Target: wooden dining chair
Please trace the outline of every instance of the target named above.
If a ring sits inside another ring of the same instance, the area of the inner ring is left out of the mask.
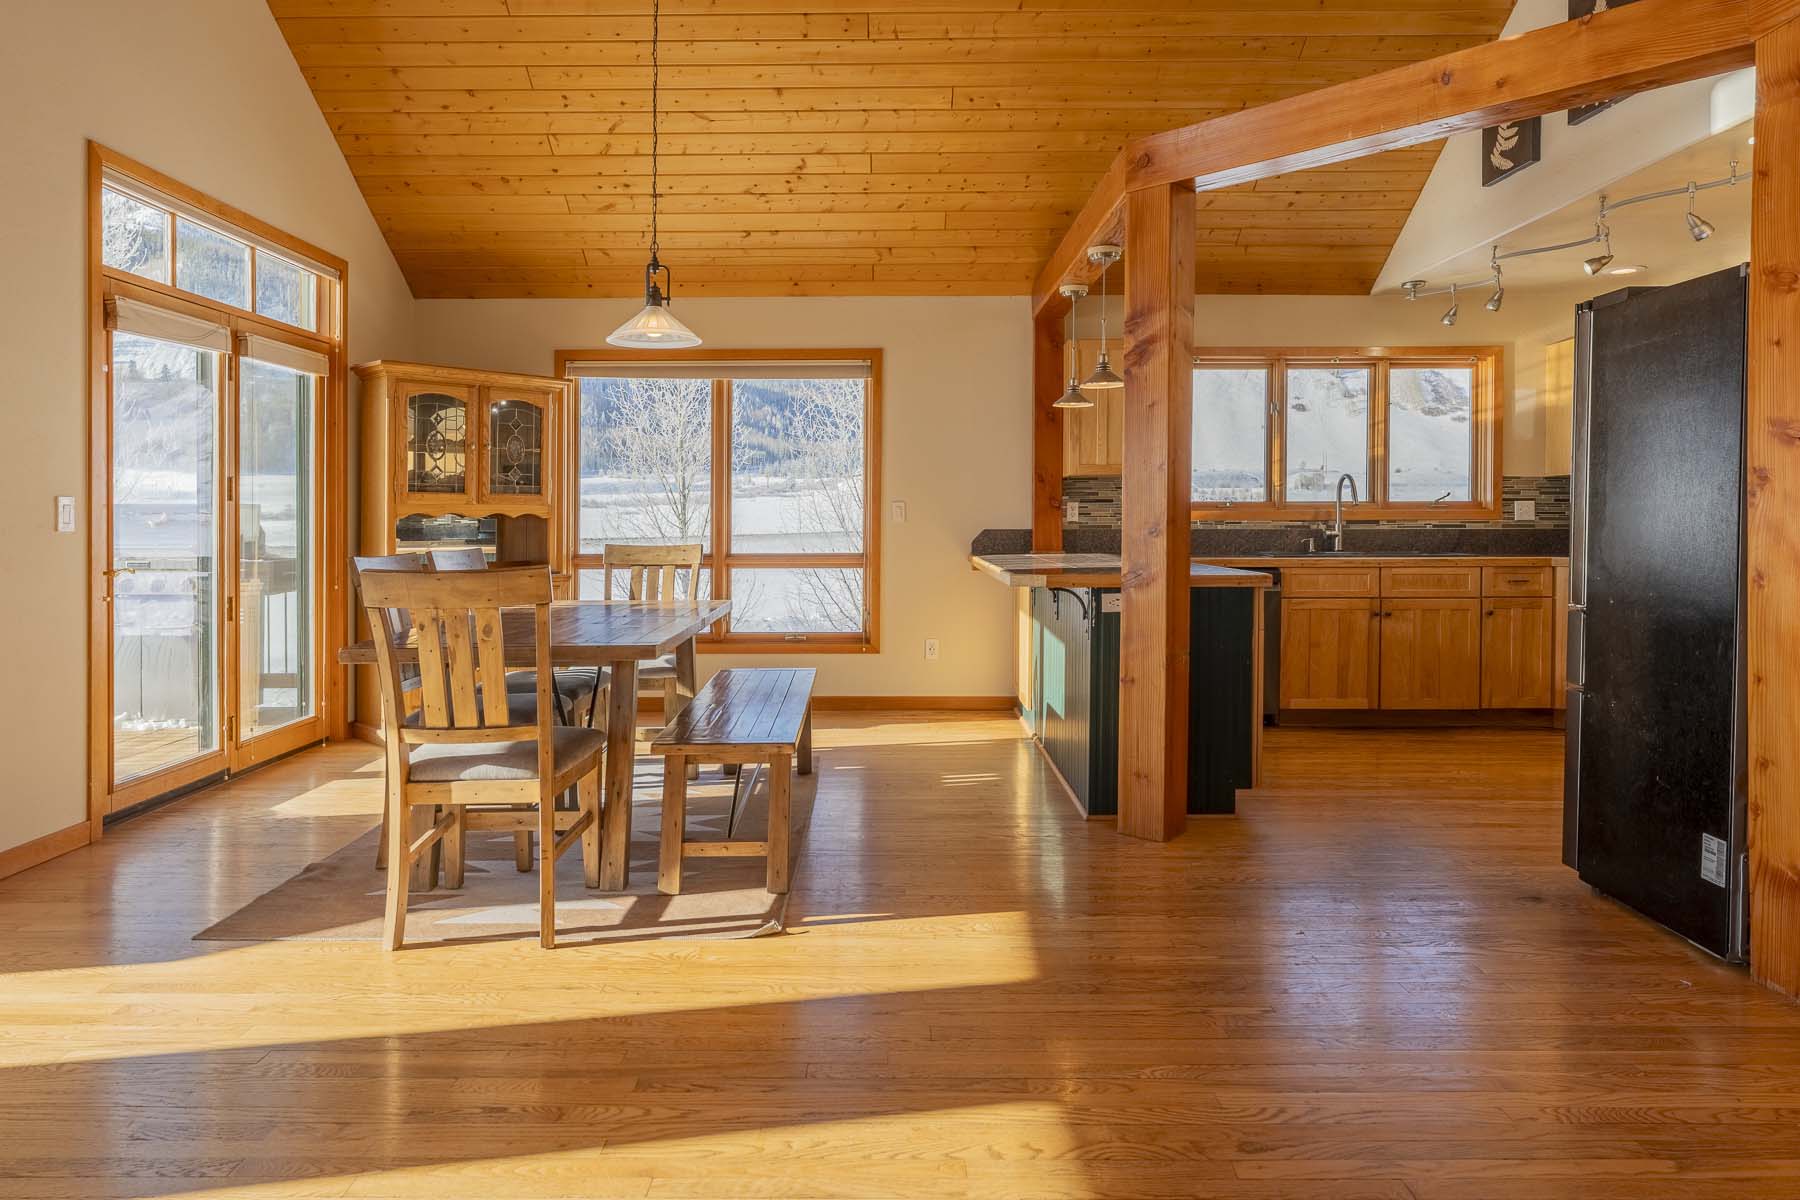
[[[632,602],[698,605],[703,547],[699,544],[636,545],[608,544],[603,547],[603,597],[614,600],[614,573],[627,576],[627,596]],[[638,664],[639,685],[660,680],[665,724],[671,721],[690,696],[679,695],[679,672],[675,653]],[[686,595],[682,594],[678,572],[687,571]]]
[[[356,556],[352,558],[353,574],[359,594],[361,590],[361,578],[364,571],[424,572],[429,569],[426,556],[414,554]],[[404,639],[410,628],[410,615],[403,609],[384,609],[380,611],[381,623],[376,625],[374,610],[370,610],[371,636],[378,637],[385,634],[389,640]],[[403,715],[408,715],[418,707],[418,672],[416,666],[408,664],[401,668],[401,699],[404,706]],[[384,869],[387,861],[386,808],[385,803],[382,812],[382,824],[376,852],[376,869]],[[414,881],[419,887],[427,886],[430,880],[422,877]]]
[[[597,713],[602,711],[601,696],[611,679],[605,667],[556,668],[555,675],[557,703],[565,724],[597,725]],[[434,549],[428,553],[432,569],[441,572],[487,570],[490,564],[484,552],[478,548]],[[507,688],[512,695],[525,695],[536,691],[535,674],[527,669],[507,673]]]
[[[399,655],[392,639],[376,638],[386,750],[389,859],[383,944],[392,951],[403,945],[411,863],[442,844],[447,887],[463,884],[463,836],[469,829],[529,829],[537,834],[541,946],[555,945],[555,863],[579,840],[586,884],[598,887],[600,864],[600,774],[606,738],[599,731],[553,723],[550,617],[552,586],[548,569],[527,567],[475,572],[366,571],[361,578],[363,601],[373,622],[386,619],[380,610],[406,609],[419,660],[419,710],[404,716]],[[502,608],[533,608],[533,657],[538,687],[530,698],[507,694]],[[559,821],[555,797],[573,786],[579,808]],[[442,811],[426,829],[413,832],[414,809]]]

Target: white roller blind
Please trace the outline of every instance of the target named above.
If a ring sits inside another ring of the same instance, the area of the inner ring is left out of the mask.
[[[179,313],[121,296],[111,296],[105,300],[106,325],[108,329],[186,345],[201,349],[228,353],[231,349],[231,336],[228,327],[208,320]]]
[[[769,379],[868,378],[873,373],[869,360],[797,359],[793,360],[631,361],[572,361],[566,364],[566,375],[571,378]]]
[[[330,361],[327,355],[278,340],[254,334],[244,334],[239,337],[242,356],[311,375],[323,376],[329,373]]]

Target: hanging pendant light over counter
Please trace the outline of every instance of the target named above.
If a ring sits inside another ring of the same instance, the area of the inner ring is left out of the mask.
[[[1084,389],[1113,389],[1125,387],[1125,380],[1111,368],[1107,347],[1106,324],[1107,276],[1111,266],[1122,257],[1122,248],[1116,245],[1096,245],[1088,249],[1088,261],[1100,267],[1102,288],[1101,315],[1101,346],[1098,361],[1094,370],[1080,386]]]
[[[649,259],[645,271],[645,306],[605,339],[609,344],[625,348],[646,349],[692,348],[701,345],[703,340],[670,311],[672,299],[672,276],[667,266],[660,262],[658,254],[659,178],[659,82],[660,0],[653,0],[652,45],[652,215]]]
[[[1073,325],[1075,304],[1089,293],[1087,287],[1081,284],[1062,284],[1058,290],[1070,303],[1070,311],[1065,323],[1065,356],[1069,369],[1067,390],[1052,405],[1059,410],[1095,408],[1095,401],[1081,390],[1077,370],[1077,359],[1072,356],[1074,350]]]

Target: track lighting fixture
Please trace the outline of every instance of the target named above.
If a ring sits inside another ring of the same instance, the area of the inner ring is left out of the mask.
[[[1054,408],[1065,410],[1091,408],[1095,406],[1094,400],[1081,391],[1077,374],[1073,330],[1075,303],[1088,295],[1087,286],[1080,284],[1062,284],[1058,292],[1070,301],[1070,310],[1065,325],[1065,357],[1068,362],[1068,382],[1066,391],[1052,404]]]
[[[1720,187],[1730,187],[1750,177],[1739,172],[1739,163],[1733,160],[1725,177],[1707,181],[1690,181],[1686,185],[1613,200],[1604,193],[1599,194],[1599,210],[1593,233],[1580,239],[1548,245],[1526,247],[1502,252],[1496,244],[1490,248],[1490,279],[1429,288],[1425,279],[1409,279],[1399,284],[1403,297],[1409,301],[1436,295],[1450,295],[1451,305],[1439,320],[1446,326],[1454,325],[1460,310],[1455,297],[1459,287],[1491,283],[1493,291],[1483,305],[1489,312],[1499,312],[1506,296],[1500,264],[1505,260],[1599,245],[1601,251],[1581,263],[1586,276],[1639,274],[1649,269],[1641,265],[1615,265],[1608,217],[1619,209],[1642,203],[1686,195],[1689,205],[1684,219],[1690,237],[1697,242],[1709,239],[1716,231],[1715,226],[1696,212],[1698,192]]]
[[[1698,187],[1696,183],[1690,182],[1688,188],[1689,208],[1685,218],[1690,236],[1697,242],[1704,241],[1714,233],[1714,226],[1695,212]]]
[[[1125,386],[1125,380],[1111,368],[1107,346],[1106,322],[1107,276],[1111,266],[1122,258],[1122,248],[1116,245],[1106,244],[1089,247],[1089,262],[1099,267],[1102,287],[1101,316],[1101,345],[1098,362],[1093,372],[1080,385],[1082,389],[1117,389]]]
[[[1610,242],[1610,230],[1603,222],[1597,224],[1595,237],[1600,241],[1603,247],[1602,253],[1583,261],[1583,269],[1588,276],[1598,276],[1614,259]]]

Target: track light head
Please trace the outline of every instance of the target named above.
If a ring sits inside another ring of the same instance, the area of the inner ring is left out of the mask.
[[[1695,242],[1705,241],[1713,234],[1715,230],[1713,225],[1690,210],[1685,216],[1689,234]]]
[[[1613,260],[1613,256],[1609,251],[1585,260],[1583,264],[1583,271],[1590,276],[1596,276],[1608,266]]]
[[[1456,299],[1456,287],[1453,283],[1450,288],[1451,303],[1449,307],[1440,319],[1441,324],[1447,327],[1455,325],[1459,315],[1459,305]]]
[[[1499,312],[1503,306],[1504,298],[1504,287],[1497,283],[1493,294],[1486,302],[1484,307],[1490,312]]]

